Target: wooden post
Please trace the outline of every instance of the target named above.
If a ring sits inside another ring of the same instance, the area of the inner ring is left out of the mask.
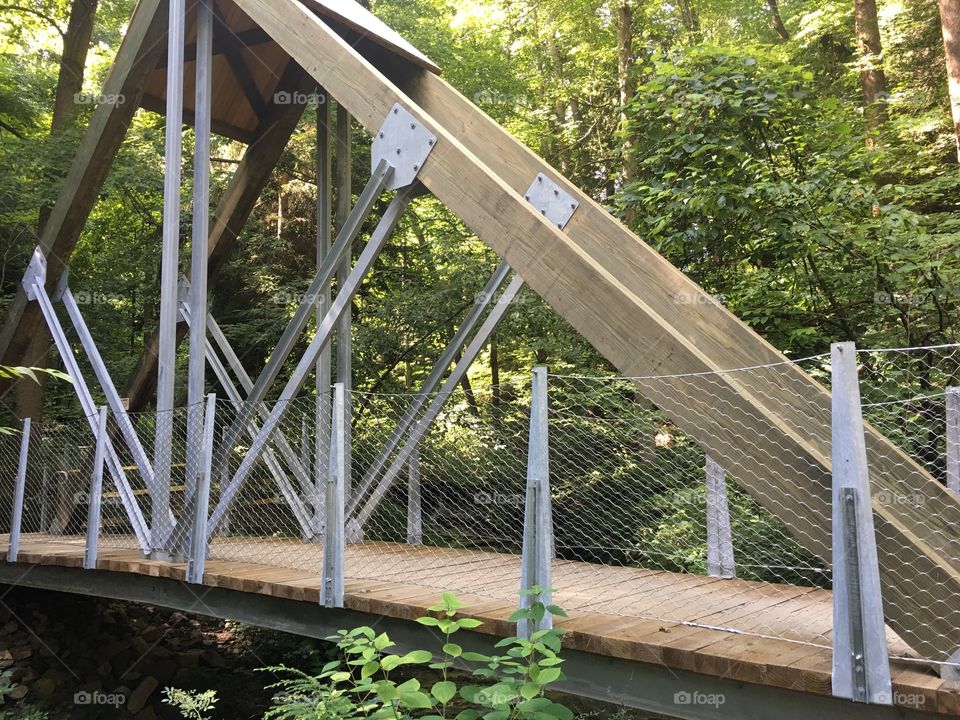
[[[196,4],[197,28],[195,70],[195,123],[193,202],[193,219],[191,249],[191,276],[189,300],[192,321],[189,330],[187,435],[187,454],[186,497],[188,501],[193,496],[201,469],[200,459],[202,452],[204,383],[206,370],[208,253],[209,225],[210,153],[214,13],[211,0],[201,0]]]
[[[533,373],[526,493],[520,587],[522,594],[536,587],[540,589],[537,595],[521,594],[520,606],[526,610],[537,600],[547,606],[551,601],[551,568],[553,553],[553,532],[549,470],[549,443],[547,367],[535,367]],[[525,619],[518,621],[518,636],[527,637],[536,630],[552,628],[552,616],[548,611],[535,627]]]
[[[107,431],[108,407],[104,406],[99,409],[95,453],[88,498],[87,528],[85,552],[83,563],[83,569],[96,569],[101,521],[102,493]]]
[[[24,418],[17,475],[15,482],[13,507],[9,540],[9,548],[7,558],[7,562],[16,562],[18,558],[22,525],[26,478],[31,432],[31,418]]]
[[[180,222],[180,197],[181,185],[184,53],[185,0],[169,0],[167,63],[164,196],[161,268],[160,310],[154,469],[156,481],[156,497],[152,498],[152,549],[162,554],[172,531],[169,496],[171,475],[174,395],[174,378],[176,358],[177,293]]]
[[[706,460],[706,514],[707,546],[707,572],[711,577],[734,578],[736,574],[727,492],[726,477],[724,469],[707,455]]]
[[[212,464],[215,422],[216,394],[207,395],[203,427],[200,457],[201,468],[197,475],[197,485],[195,495],[193,522],[186,576],[187,583],[202,583],[206,559],[209,547],[207,530],[209,507],[210,489],[212,478]]]
[[[323,577],[320,592],[320,604],[329,607],[344,607],[345,543],[344,510],[345,506],[345,413],[344,409],[345,397],[345,389],[342,383],[337,383],[334,389],[333,412],[333,424],[331,442],[330,465],[327,477],[326,510]]]
[[[422,503],[419,446],[412,452],[407,462],[408,470],[407,535],[407,544],[421,546],[423,541],[422,518]]]
[[[947,387],[945,396],[946,410],[946,471],[947,487],[955,493],[960,494],[960,387]]]
[[[832,535],[833,607],[833,659],[832,688],[834,696],[878,704],[892,704],[891,684],[867,460],[855,344],[847,342],[832,344],[832,470],[833,492]]]

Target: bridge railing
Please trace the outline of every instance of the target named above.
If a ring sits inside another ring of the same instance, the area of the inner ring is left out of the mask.
[[[667,627],[693,628],[784,640],[817,649],[834,645],[832,533],[836,529],[829,468],[835,430],[829,396],[812,392],[800,369],[829,386],[837,369],[828,354],[775,364],[716,372],[668,373],[630,378],[556,370],[546,375],[548,465],[552,561],[549,565],[557,602],[565,608],[655,621]],[[375,583],[433,588],[512,602],[528,568],[520,561],[532,522],[547,524],[530,508],[532,390],[528,383],[472,384],[444,394],[350,392],[343,395],[344,437],[337,437],[334,393],[298,398],[281,409],[272,402],[251,406],[221,398],[215,404],[210,452],[204,452],[203,424],[189,419],[206,408],[181,408],[161,420],[174,426],[166,498],[169,534],[157,535],[156,484],[155,414],[108,415],[103,479],[97,547],[102,554],[142,550],[136,517],[149,528],[148,552],[182,561],[190,555],[198,481],[209,478],[205,555],[210,559],[271,565],[322,574],[326,566],[325,541],[337,530],[344,540],[343,575],[354,590]],[[902,523],[950,562],[960,563],[953,506],[929,482],[957,488],[959,348],[944,347],[857,351],[859,408],[868,425],[866,436],[877,542],[881,553],[907,552]],[[38,540],[83,544],[88,530],[91,478],[96,475],[97,416],[52,427],[35,424],[22,485],[21,535]],[[890,657],[943,662],[943,652],[931,647],[920,623],[960,606],[960,596],[949,588],[932,593],[919,575],[892,578],[898,597],[884,597],[888,611],[887,643]],[[9,531],[21,454],[19,435],[0,436],[1,521]],[[328,531],[330,478],[335,474],[344,485],[343,526]],[[271,415],[278,418],[268,443],[254,454],[250,443]],[[776,408],[784,403],[795,412],[786,428]],[[750,413],[736,400],[746,393],[756,400]],[[127,442],[132,427],[140,447]],[[852,397],[849,385],[834,396]]]

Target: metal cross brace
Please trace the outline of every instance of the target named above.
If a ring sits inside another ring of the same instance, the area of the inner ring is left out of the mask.
[[[28,300],[37,300],[67,372],[71,379],[95,439],[98,431],[97,409],[92,396],[80,370],[79,365],[56,314],[52,302],[45,289],[46,262],[39,246],[35,251],[23,281]],[[150,551],[150,532],[111,440],[106,438],[107,465],[142,552],[147,555]]]

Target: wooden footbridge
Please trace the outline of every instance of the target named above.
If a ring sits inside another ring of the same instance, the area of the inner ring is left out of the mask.
[[[579,694],[677,717],[878,718],[932,718],[960,715],[960,684],[939,678],[930,668],[914,662],[892,661],[893,706],[857,705],[831,697],[831,594],[826,590],[559,561],[553,567],[557,603],[572,610],[556,624],[566,630],[564,646],[570,658],[568,689]],[[247,562],[252,549],[261,554],[263,539],[230,538],[223,560],[208,560],[201,586],[186,584],[186,564],[149,560],[135,550],[102,550],[95,571],[83,570],[84,540],[40,535],[22,537],[17,563],[0,566],[0,581],[21,585],[154,603],[198,613],[226,617],[317,637],[327,637],[342,625],[372,624],[387,629],[409,647],[435,644],[414,622],[447,589],[471,586],[477,591],[457,594],[468,605],[464,612],[484,622],[470,642],[482,648],[517,631],[508,618],[516,608],[519,556],[372,542],[349,546],[346,566],[369,569],[346,579],[343,614],[319,606],[321,575],[311,571]],[[303,563],[302,544],[275,540],[278,555],[288,554]],[[684,694],[724,698],[718,706],[684,704]],[[910,651],[891,633],[891,652]],[[310,555],[320,566],[324,550],[312,545]]]
[[[140,0],[101,96],[123,100],[99,105],[90,122],[0,335],[0,357],[9,365],[32,365],[45,326],[78,393],[93,457],[82,538],[66,526],[25,520],[24,495],[35,474],[27,422],[20,454],[1,479],[13,502],[7,560],[0,581],[149,602],[321,636],[345,624],[382,623],[408,645],[431,641],[410,621],[443,590],[457,591],[484,625],[474,642],[515,631],[507,621],[520,586],[550,588],[568,611],[569,690],[681,717],[927,717],[960,715],[957,663],[960,640],[960,501],[925,468],[862,419],[855,349],[847,343],[833,347],[832,393],[767,343],[444,81],[433,62],[352,0]],[[416,459],[429,429],[524,284],[537,293],[599,350],[668,421],[707,455],[708,533],[730,543],[731,528],[718,515],[724,471],[807,555],[830,567],[829,582],[799,586],[731,578],[723,552],[711,558],[709,576],[641,568],[629,558],[618,565],[563,553],[553,527],[562,493],[552,491],[544,370],[534,372],[521,540],[513,552],[447,548],[425,539]],[[409,205],[427,192],[443,203],[500,256],[501,263],[377,453],[360,464],[351,449],[351,302]],[[160,322],[123,393],[115,386],[70,289],[66,266],[135,111],[165,112],[167,122]],[[317,109],[317,274],[261,373],[251,378],[209,311],[206,298],[311,97]],[[189,280],[179,277],[182,122],[195,126],[192,234]],[[281,505],[293,532],[227,530],[232,514],[259,481],[277,488],[254,504],[262,513]],[[245,154],[210,214],[210,134],[248,144]],[[408,490],[406,540],[369,541],[371,524],[404,479]],[[350,179],[352,122],[371,133],[371,176],[354,203]],[[174,409],[177,345],[189,334],[188,408]],[[115,493],[124,535],[101,532],[105,493]],[[291,408],[306,396],[312,407],[298,447],[289,429]],[[960,473],[960,438],[953,429],[945,472]],[[293,371],[280,381],[312,319],[316,327]],[[367,218],[389,193],[390,202],[368,230]],[[209,376],[221,385],[219,405],[204,383]],[[91,366],[97,386],[88,385],[78,354]],[[353,244],[362,234],[367,240],[354,261]],[[75,343],[59,317],[67,314]]]

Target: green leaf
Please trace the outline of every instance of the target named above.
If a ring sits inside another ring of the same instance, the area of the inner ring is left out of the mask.
[[[442,646],[443,652],[450,656],[455,658],[459,657],[463,654],[463,650],[461,646],[457,644],[453,643],[448,643]]]
[[[422,664],[430,662],[433,656],[431,652],[424,650],[414,650],[401,657],[401,664]]]
[[[523,683],[520,689],[520,695],[526,700],[530,700],[538,696],[541,692],[541,688],[537,683]]]
[[[416,618],[416,622],[422,625],[429,627],[434,627],[439,626],[440,622],[437,618],[427,616]]]
[[[545,668],[540,671],[535,681],[541,685],[546,685],[557,680],[561,677],[562,673],[559,668]]]
[[[380,668],[380,663],[374,660],[375,661],[370,661],[364,664],[361,669],[361,678],[366,678],[370,677],[377,672]]]
[[[412,709],[423,709],[433,707],[433,703],[430,699],[428,695],[418,690],[409,692],[400,692],[398,700],[404,707]]]
[[[461,628],[469,629],[473,629],[482,626],[483,622],[479,620],[472,618],[460,618],[458,622]]]
[[[445,680],[447,681],[439,681],[433,685],[430,692],[440,703],[445,705],[457,694],[457,686],[451,681]]]

